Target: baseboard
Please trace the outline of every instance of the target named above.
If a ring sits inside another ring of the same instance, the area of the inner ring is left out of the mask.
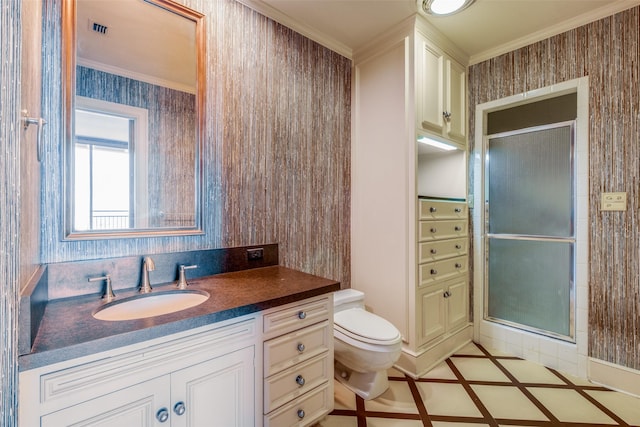
[[[588,377],[590,381],[614,390],[620,391],[640,398],[640,371],[594,358],[588,358]]]
[[[416,352],[404,348],[399,358],[394,367],[399,370],[414,378],[419,378],[461,348],[472,341],[473,335],[473,326],[469,324],[459,330]]]

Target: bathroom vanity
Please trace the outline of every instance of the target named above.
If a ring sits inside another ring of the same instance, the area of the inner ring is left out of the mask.
[[[94,296],[52,302],[46,309],[30,353],[20,357],[19,399],[19,426],[99,425],[104,426],[198,426],[209,425],[232,426],[304,426],[313,424],[333,409],[333,389],[332,292],[339,289],[339,283],[279,266],[273,266],[192,279],[189,288],[209,293],[211,298],[197,306],[166,315],[126,321],[100,321],[91,315],[101,303]],[[163,286],[155,286],[153,292],[162,292]]]

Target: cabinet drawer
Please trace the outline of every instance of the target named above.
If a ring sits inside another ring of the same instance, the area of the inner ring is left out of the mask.
[[[425,241],[463,237],[467,235],[467,218],[456,220],[432,221],[419,221],[419,242]]]
[[[468,260],[467,256],[463,256],[424,264],[419,266],[419,286],[425,286],[440,280],[450,279],[463,274],[466,274],[468,270]]]
[[[265,413],[269,412],[298,397],[331,379],[332,375],[330,365],[333,361],[329,356],[329,352],[323,355],[315,358],[303,363],[296,365],[265,380],[264,393],[264,409]]]
[[[444,240],[437,240],[425,242],[419,244],[419,263],[421,264],[427,262],[435,261],[457,256],[467,255],[468,246],[468,239],[464,238]]]
[[[467,218],[467,207],[465,202],[453,202],[429,200],[421,199],[419,205],[419,220],[440,219],[448,219]]]
[[[292,305],[280,310],[268,313],[264,315],[264,331],[265,335],[283,334],[330,318],[332,306],[332,296],[325,296],[323,298],[305,303]]]
[[[264,427],[288,427],[293,426],[300,427],[312,425],[333,409],[334,401],[332,382],[330,381],[323,385],[301,397],[301,398],[284,406],[273,413],[265,417]]]
[[[328,320],[265,342],[264,345],[264,373],[265,377],[272,375],[283,370],[291,367],[296,364],[317,356],[332,349],[332,329]]]

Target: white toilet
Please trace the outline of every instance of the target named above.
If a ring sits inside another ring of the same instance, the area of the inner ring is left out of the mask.
[[[354,289],[345,289],[334,293],[334,372],[335,378],[365,400],[374,399],[386,391],[388,387],[387,369],[393,366],[400,356],[402,345],[401,335],[397,328],[387,320],[365,310],[363,293]]]

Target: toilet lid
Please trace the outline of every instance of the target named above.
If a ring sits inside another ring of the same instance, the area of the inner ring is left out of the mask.
[[[360,341],[378,344],[384,344],[396,342],[400,339],[400,333],[389,321],[365,310],[354,308],[336,312],[334,315],[334,327],[346,335]]]

